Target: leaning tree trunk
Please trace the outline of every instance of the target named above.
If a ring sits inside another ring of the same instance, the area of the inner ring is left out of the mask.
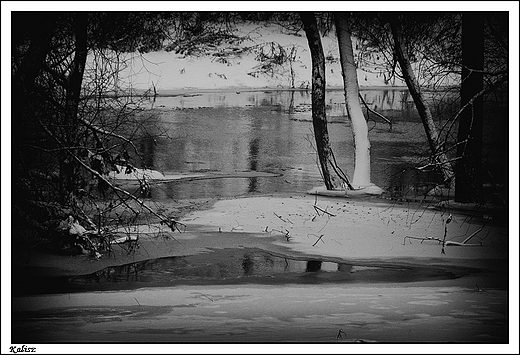
[[[368,136],[368,128],[367,123],[362,111],[359,99],[359,88],[357,76],[357,70],[355,65],[352,44],[351,35],[348,29],[348,18],[346,13],[337,13],[334,17],[338,41],[344,88],[345,101],[348,115],[351,123],[355,149],[355,165],[352,185],[359,187],[371,185],[370,178],[370,144]]]
[[[313,13],[303,12],[300,15],[303,23],[311,54],[312,64],[312,113],[313,125],[318,155],[325,185],[328,191],[334,189],[329,169],[329,163],[331,156],[331,151],[327,126],[325,99],[325,60],[321,40],[317,26],[316,20]]]
[[[483,89],[484,43],[484,23],[483,14],[479,12],[463,13],[462,22],[462,70],[461,103],[463,110],[460,115],[458,134],[458,140],[457,155],[458,159],[456,167],[455,201],[460,202],[478,202],[482,189],[482,176],[481,172],[482,152],[483,108],[483,95],[476,97]]]
[[[396,15],[388,17],[394,42],[394,47],[397,59],[401,68],[403,76],[424,126],[429,145],[436,163],[442,172],[444,183],[448,186],[453,186],[454,174],[453,169],[443,149],[443,144],[439,138],[439,134],[429,107],[422,94],[417,80],[411,66],[410,60],[405,48],[405,44],[401,34],[401,25]]]

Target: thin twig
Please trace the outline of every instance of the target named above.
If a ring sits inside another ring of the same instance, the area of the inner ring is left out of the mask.
[[[293,222],[291,222],[287,217],[287,220],[286,220],[279,215],[274,212],[272,213],[281,220],[286,223],[290,223],[293,224]]]
[[[324,244],[324,240],[323,242],[322,237],[325,235],[321,234],[323,235],[320,235],[318,239],[316,241],[312,246],[314,246],[321,240]]]
[[[329,158],[329,163],[332,167],[338,177],[345,182],[349,190],[354,190],[354,188],[350,182],[347,176],[343,171],[338,165],[333,152],[331,148],[330,153],[331,158],[332,156],[332,162]]]
[[[235,229],[237,230],[244,229],[240,227],[242,227],[237,220],[235,220],[237,224],[237,226],[232,228],[231,231],[234,231]]]
[[[445,242],[447,234],[447,224],[445,224],[444,233],[443,242],[442,240],[442,245],[441,254],[445,254],[445,248],[446,242]]]
[[[322,211],[321,212],[328,215],[332,217],[333,217],[337,216],[333,214],[325,210],[324,210],[317,206],[313,206],[317,212],[319,216],[319,212],[318,211]]]
[[[438,242],[440,243],[444,242],[439,238],[431,237],[423,237],[409,236],[405,236],[403,240],[403,245],[405,245],[405,242],[407,238],[410,239],[421,240],[421,244],[424,241],[429,240],[433,240]],[[411,242],[410,243],[411,245]]]
[[[366,102],[363,98],[361,94],[359,92],[359,97],[366,108],[366,109],[382,119],[387,123],[389,124],[389,129],[391,132],[392,128],[392,123],[389,119],[385,117],[381,114],[370,108]]]
[[[416,167],[417,170],[424,170],[427,168],[432,167],[436,167],[445,164],[450,164],[453,162],[455,162],[463,158],[464,157],[457,157],[450,160],[447,160],[442,162],[430,163],[426,165],[420,167]]]
[[[482,244],[480,241],[479,244],[474,244],[476,243],[469,244],[461,242],[450,241],[446,241],[445,244],[447,246],[451,245],[454,246],[482,246]]]
[[[291,238],[289,230],[285,229],[285,232],[281,231],[282,230],[272,229],[272,231],[278,232],[282,234],[283,234],[287,241],[290,241],[290,237]]]
[[[483,230],[484,226],[483,224],[481,227],[481,228],[476,231],[463,241],[462,244],[465,244],[477,234]]]
[[[78,119],[81,123],[94,132],[96,132],[117,138],[132,146],[136,154],[141,160],[143,159],[137,148],[132,141],[125,137],[115,133],[106,130],[96,126],[80,117],[78,117]]]
[[[86,169],[99,179],[105,183],[111,188],[116,191],[132,199],[149,212],[160,219],[160,224],[166,224],[174,233],[176,229],[182,233],[178,226],[179,225],[186,227],[183,223],[178,222],[165,216],[159,214],[134,195],[114,185],[104,176],[86,164],[74,154],[74,153],[67,149],[70,156]],[[47,134],[56,141],[59,145],[63,146],[60,140],[40,121],[40,123]],[[180,243],[177,239],[173,237],[173,238]]]

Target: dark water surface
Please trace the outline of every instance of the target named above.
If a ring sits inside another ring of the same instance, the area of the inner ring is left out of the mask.
[[[159,258],[104,268],[94,273],[80,276],[67,277],[41,278],[24,284],[23,289],[12,290],[20,295],[27,294],[42,294],[136,289],[144,287],[166,287],[184,285],[235,285],[252,283],[257,284],[300,284],[345,283],[349,284],[398,283],[454,279],[467,275],[474,270],[452,267],[448,269],[434,266],[407,266],[355,265],[316,259],[296,259],[270,253],[254,248],[244,249],[217,249],[211,252],[193,255]]]
[[[210,172],[231,173],[239,171],[261,171],[279,173],[281,177],[203,180],[190,182],[173,182],[154,187],[151,197],[155,199],[172,199],[242,195],[254,193],[301,192],[322,184],[317,164],[312,125],[310,91],[256,91],[243,92],[208,93],[160,97],[153,103],[153,109],[158,116],[158,129],[170,138],[143,140],[139,148],[143,150],[146,164],[166,174],[174,174],[178,172]],[[370,128],[372,182],[389,191],[398,191],[410,187],[419,194],[440,182],[438,173],[432,172],[420,172],[412,168],[427,156],[429,151],[423,127],[407,90],[362,90],[362,96],[368,105],[392,121],[392,131],[387,123],[363,108]],[[349,176],[353,176],[354,152],[353,137],[346,115],[343,92],[339,90],[330,90],[326,97],[330,141],[340,166]],[[458,109],[456,99],[444,96],[438,117],[447,117]]]

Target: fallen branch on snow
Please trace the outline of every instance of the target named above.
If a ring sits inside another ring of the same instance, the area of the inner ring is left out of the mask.
[[[319,241],[323,241],[321,242],[325,243],[322,239],[324,235],[322,234],[318,237],[318,236],[313,234],[309,234],[318,238],[314,244],[311,246],[315,246]]]
[[[404,237],[403,241],[403,245],[405,245],[407,237],[409,239],[421,240],[421,245],[425,241],[431,240],[436,241],[442,244],[442,248],[441,253],[445,255],[444,246],[482,246],[482,242],[476,243],[468,243],[473,237],[483,230],[484,226],[482,226],[463,241],[461,242],[446,240],[447,230],[447,226],[451,221],[452,216],[451,215],[445,223],[445,230],[443,239],[438,238],[434,237],[424,237],[408,236]]]

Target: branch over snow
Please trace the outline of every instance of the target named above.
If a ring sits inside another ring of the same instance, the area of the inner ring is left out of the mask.
[[[69,149],[65,148],[68,154],[82,166],[99,179],[108,185],[111,189],[124,195],[128,197],[136,202],[143,208],[149,212],[153,215],[160,219],[161,224],[166,224],[174,233],[177,229],[180,233],[181,231],[178,225],[181,225],[185,227],[185,225],[179,222],[165,216],[161,215],[151,208],[138,198],[132,194],[118,187],[113,185],[107,178],[89,166],[78,157]],[[39,120],[39,122],[48,135],[56,141],[60,146],[65,147],[58,138]]]

